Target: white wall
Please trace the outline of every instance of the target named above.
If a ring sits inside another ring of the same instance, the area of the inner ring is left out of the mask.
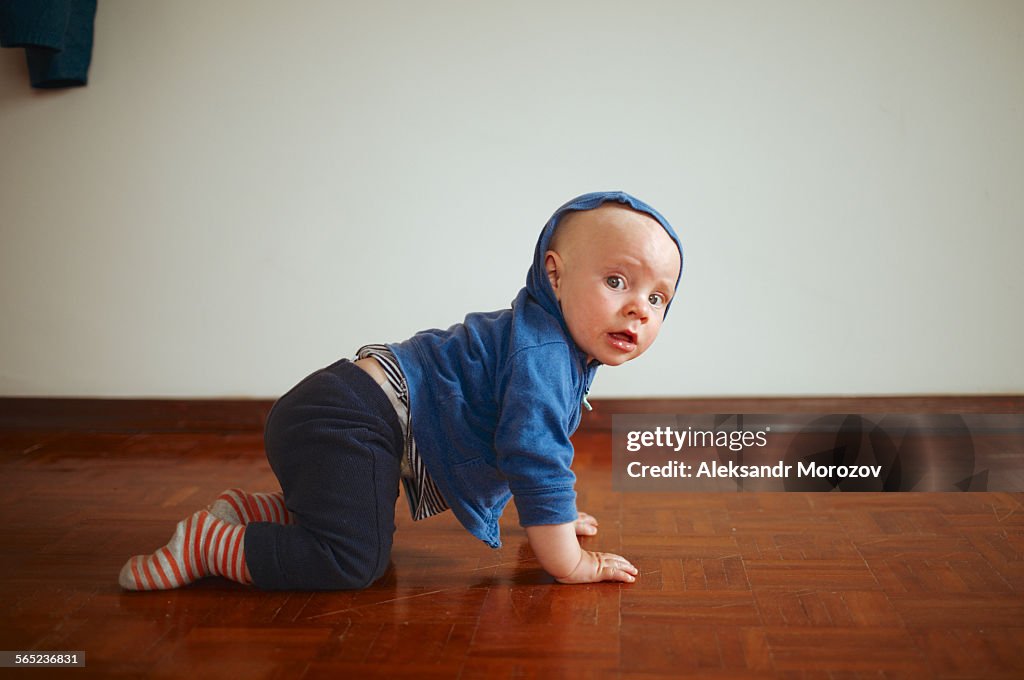
[[[632,365],[600,372],[594,396],[969,393],[1024,392],[1021,356],[1024,228],[1024,2],[1008,1],[493,2],[173,1],[100,0],[89,87],[65,92],[31,92],[20,51],[0,51],[0,395],[187,396],[276,396],[311,370],[372,341],[398,340],[424,327],[447,326],[469,311],[505,307],[522,284],[537,233],[554,207],[584,190],[623,188],[652,203],[675,223],[688,251],[681,293],[656,347]]]

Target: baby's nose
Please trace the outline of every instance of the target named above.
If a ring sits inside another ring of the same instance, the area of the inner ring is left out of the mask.
[[[626,306],[625,311],[626,315],[633,318],[638,318],[645,321],[649,314],[649,305],[643,297],[638,296],[630,299]]]

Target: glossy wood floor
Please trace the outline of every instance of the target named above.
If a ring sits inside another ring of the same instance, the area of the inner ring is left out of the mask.
[[[599,517],[602,532],[585,545],[626,555],[642,570],[634,585],[557,586],[536,566],[511,506],[504,521],[505,547],[494,552],[462,531],[449,514],[413,525],[401,502],[392,571],[366,591],[345,593],[266,593],[213,578],[178,591],[126,594],[116,585],[117,570],[130,554],[157,548],[169,538],[175,522],[229,487],[275,489],[258,434],[91,434],[0,430],[0,649],[85,650],[88,665],[74,676],[296,678],[389,676],[424,678],[617,678],[694,677],[731,678],[1023,678],[1024,668],[1024,497],[1020,494],[616,494],[611,491],[607,432],[577,435],[580,507]]]

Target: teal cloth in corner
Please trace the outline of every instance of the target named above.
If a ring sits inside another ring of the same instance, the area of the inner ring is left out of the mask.
[[[0,5],[0,44],[4,47],[24,47],[31,83],[34,88],[59,88],[85,85],[91,59],[94,23],[98,0],[1,0]]]

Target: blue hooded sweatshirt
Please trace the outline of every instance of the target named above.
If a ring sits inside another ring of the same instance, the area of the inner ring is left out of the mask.
[[[579,196],[557,209],[540,234],[526,284],[508,309],[467,315],[464,321],[447,329],[422,331],[406,341],[389,345],[404,372],[409,389],[412,432],[425,467],[456,517],[470,533],[494,548],[501,547],[498,520],[509,500],[514,497],[522,526],[561,524],[577,520],[575,476],[571,469],[574,451],[569,438],[579,425],[582,404],[600,363],[587,364],[586,354],[573,342],[544,266],[545,254],[560,219],[571,211],[590,210],[612,200],[656,218],[683,254],[678,238],[668,221],[650,206],[623,192],[599,192]]]

